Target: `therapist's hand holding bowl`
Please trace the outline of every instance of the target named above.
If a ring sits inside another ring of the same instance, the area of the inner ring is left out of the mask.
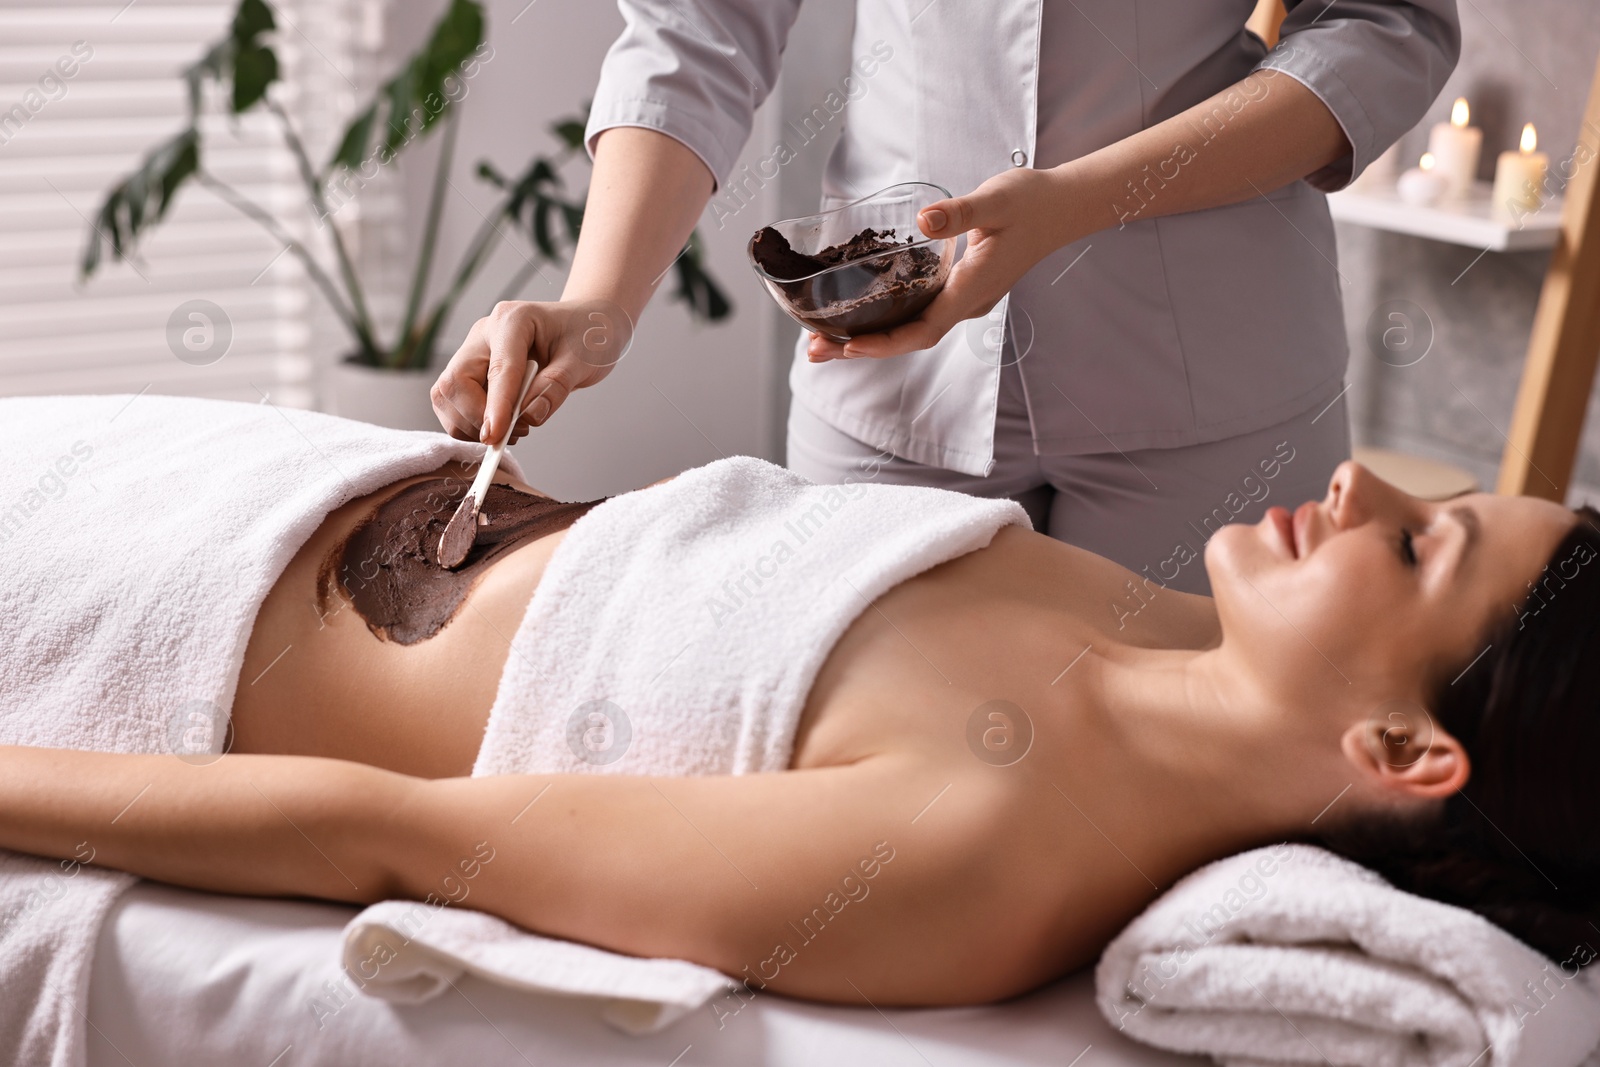
[[[992,176],[969,194],[948,198],[922,208],[916,222],[927,238],[951,238],[967,234],[966,252],[953,266],[944,287],[918,318],[886,332],[860,335],[843,344],[812,333],[807,354],[814,363],[843,358],[883,358],[929,348],[962,321],[987,314],[1022,277],[1047,255],[1095,230],[1073,208],[1079,203],[1066,168],[1039,170],[1021,167]]]

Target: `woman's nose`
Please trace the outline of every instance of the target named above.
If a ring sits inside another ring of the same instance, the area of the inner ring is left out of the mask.
[[[1326,502],[1330,519],[1338,529],[1346,529],[1364,522],[1370,515],[1373,487],[1378,481],[1368,470],[1352,460],[1346,460],[1337,466],[1330,480],[1328,497]]]

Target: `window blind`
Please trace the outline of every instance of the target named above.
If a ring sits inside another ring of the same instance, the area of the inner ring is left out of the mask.
[[[226,29],[235,4],[213,0],[0,2],[0,395],[147,391],[306,406],[313,401],[314,336],[341,343],[299,266],[280,243],[197,183],[185,186],[164,222],[142,242],[134,263],[108,263],[84,283],[78,265],[90,224],[107,190],[157,144],[182,128],[186,111],[181,71]],[[284,78],[272,91],[296,117],[315,156],[362,93],[362,26],[375,22],[357,0],[276,0],[279,27],[275,40]],[[279,217],[297,220],[289,229],[299,239],[317,244],[293,161],[270,115],[251,113],[235,121],[209,107],[202,124],[204,167]],[[340,225],[360,225],[357,212]]]

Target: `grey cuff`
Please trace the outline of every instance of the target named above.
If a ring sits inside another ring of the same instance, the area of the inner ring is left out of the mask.
[[[729,131],[712,129],[695,118],[695,108],[686,102],[673,101],[664,97],[632,98],[598,98],[592,107],[585,130],[584,145],[592,162],[594,155],[594,141],[606,129],[623,126],[650,128],[670,136],[695,153],[710,170],[714,180],[713,195],[720,189],[737,160],[743,143],[735,143],[736,136]]]
[[[1352,153],[1306,176],[1307,183],[1324,192],[1332,192],[1345,187],[1388,146],[1377,146],[1374,124],[1360,101],[1333,67],[1306,49],[1286,41],[1270,52],[1254,69],[1275,71],[1288,75],[1311,90],[1333,115],[1352,147]]]

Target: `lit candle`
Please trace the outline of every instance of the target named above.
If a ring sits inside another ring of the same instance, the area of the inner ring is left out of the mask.
[[[1424,153],[1417,168],[1408,169],[1398,179],[1397,190],[1401,199],[1410,205],[1423,206],[1434,204],[1443,197],[1446,191],[1446,181],[1436,170],[1436,162],[1432,153]]]
[[[1466,98],[1458,98],[1453,105],[1449,123],[1435,123],[1430,132],[1428,150],[1435,160],[1435,171],[1446,180],[1446,198],[1460,198],[1470,191],[1475,180],[1482,142],[1482,130],[1468,125],[1469,111]]]
[[[1522,214],[1538,210],[1542,204],[1541,187],[1546,175],[1548,160],[1546,154],[1536,151],[1537,139],[1534,125],[1530,123],[1524,127],[1519,150],[1502,152],[1497,160],[1492,201],[1497,215],[1517,221]]]

